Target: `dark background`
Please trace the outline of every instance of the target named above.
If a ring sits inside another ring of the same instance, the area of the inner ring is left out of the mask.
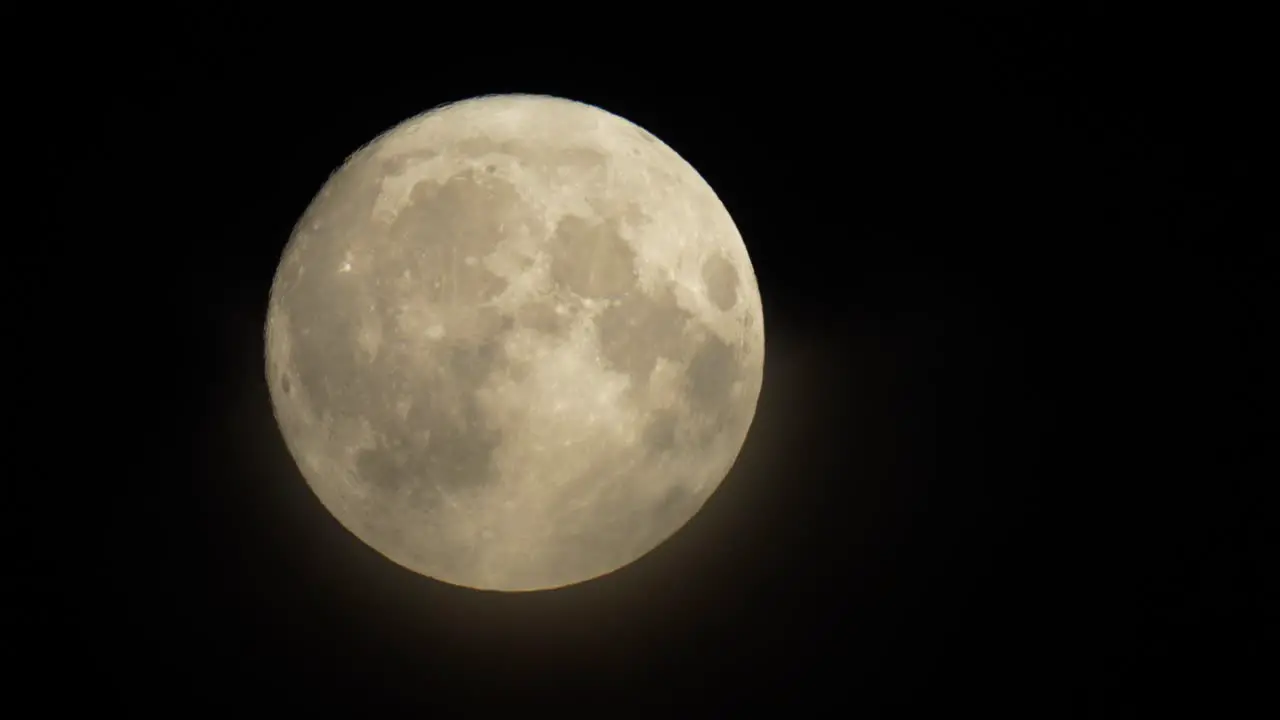
[[[36,82],[32,141],[59,201],[36,216],[52,234],[16,282],[40,311],[26,358],[51,390],[26,407],[42,506],[14,502],[23,578],[12,595],[32,608],[9,614],[27,689],[46,701],[182,713],[207,707],[360,713],[396,707],[439,712],[550,705],[591,716],[653,706],[834,712],[1007,706],[1025,713],[1140,715],[1143,707],[1245,702],[1263,681],[1264,627],[1262,528],[1262,296],[1276,272],[1263,258],[1261,109],[1268,90],[1247,19],[1162,25],[1151,19],[934,17],[903,22],[761,18],[754,33],[662,29],[582,40],[572,26],[512,41],[470,38],[450,24],[374,36],[359,17],[332,39],[250,14],[138,19],[136,33],[99,32],[65,69]],[[269,283],[294,221],[345,156],[398,121],[447,101],[500,92],[546,93],[593,103],[644,126],[686,157],[719,193],[750,248],[766,310],[767,374],[753,430],[729,479],[684,531],[633,565],[586,585],[531,595],[482,594],[436,583],[392,565],[339,527],[306,488],[273,423],[262,367],[262,330]]]

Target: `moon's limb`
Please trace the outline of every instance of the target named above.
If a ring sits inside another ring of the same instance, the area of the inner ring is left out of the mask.
[[[517,591],[562,586],[610,572],[646,553],[690,519],[727,473],[747,433],[760,389],[764,349],[761,304],[746,247],[726,210],[700,176],[670,148],[629,122],[587,105],[539,96],[499,96],[455,104],[401,124],[352,156],[307,209],[284,254],[272,291],[267,328],[267,373],[280,427],[306,479],[324,505],[359,538],[409,569],[459,585]]]

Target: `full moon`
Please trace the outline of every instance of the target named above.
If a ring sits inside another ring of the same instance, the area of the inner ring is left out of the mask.
[[[621,117],[587,104],[547,96],[503,95],[461,101],[424,113],[387,131],[347,158],[305,210],[283,253],[272,285],[265,328],[267,377],[276,420],[302,475],[323,506],[357,538],[404,568],[454,585],[500,591],[540,590],[575,584],[615,571],[652,550],[692,519],[727,475],[746,439],[764,376],[764,325],[758,286],[744,241],[722,202],[695,169],[662,141]]]

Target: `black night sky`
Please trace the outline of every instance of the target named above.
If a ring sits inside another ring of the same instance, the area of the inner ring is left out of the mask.
[[[42,215],[55,241],[33,248],[40,270],[16,281],[59,320],[34,324],[35,371],[53,374],[58,392],[31,405],[39,483],[64,518],[18,504],[23,610],[13,628],[41,702],[187,717],[209,708],[363,715],[387,708],[439,714],[520,709],[594,716],[666,710],[852,712],[1009,708],[1024,716],[1141,716],[1155,705],[1240,701],[1263,683],[1262,562],[1262,297],[1276,270],[1262,261],[1261,188],[1247,177],[1260,164],[1263,88],[1243,26],[964,18],[902,21],[756,20],[758,35],[672,32],[643,60],[630,40],[581,45],[569,25],[522,50],[456,40],[324,41],[247,16],[191,17],[143,40],[115,38],[45,83],[35,126],[58,137],[37,142],[60,196],[84,198]],[[587,585],[531,595],[484,594],[440,584],[394,566],[340,527],[305,486],[273,422],[263,370],[262,330],[269,282],[295,220],[345,156],[398,121],[445,102],[502,91],[558,95],[598,105],[648,128],[698,168],[734,216],[752,254],[765,308],[768,345],[764,386],[754,426],[732,474],[687,528],[634,565]]]

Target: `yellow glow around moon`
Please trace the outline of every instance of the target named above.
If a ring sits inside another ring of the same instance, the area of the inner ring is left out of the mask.
[[[305,211],[283,255],[271,292],[266,328],[268,383],[280,429],[304,477],[326,508],[357,537],[403,567],[456,585],[509,591],[543,589],[581,582],[613,571],[642,556],[687,523],[726,476],[744,442],[758,399],[765,353],[761,301],[747,250],[729,214],[706,182],[672,149],[632,123],[592,106],[550,97],[516,95],[478,98],[436,109],[390,130],[350,157]]]

